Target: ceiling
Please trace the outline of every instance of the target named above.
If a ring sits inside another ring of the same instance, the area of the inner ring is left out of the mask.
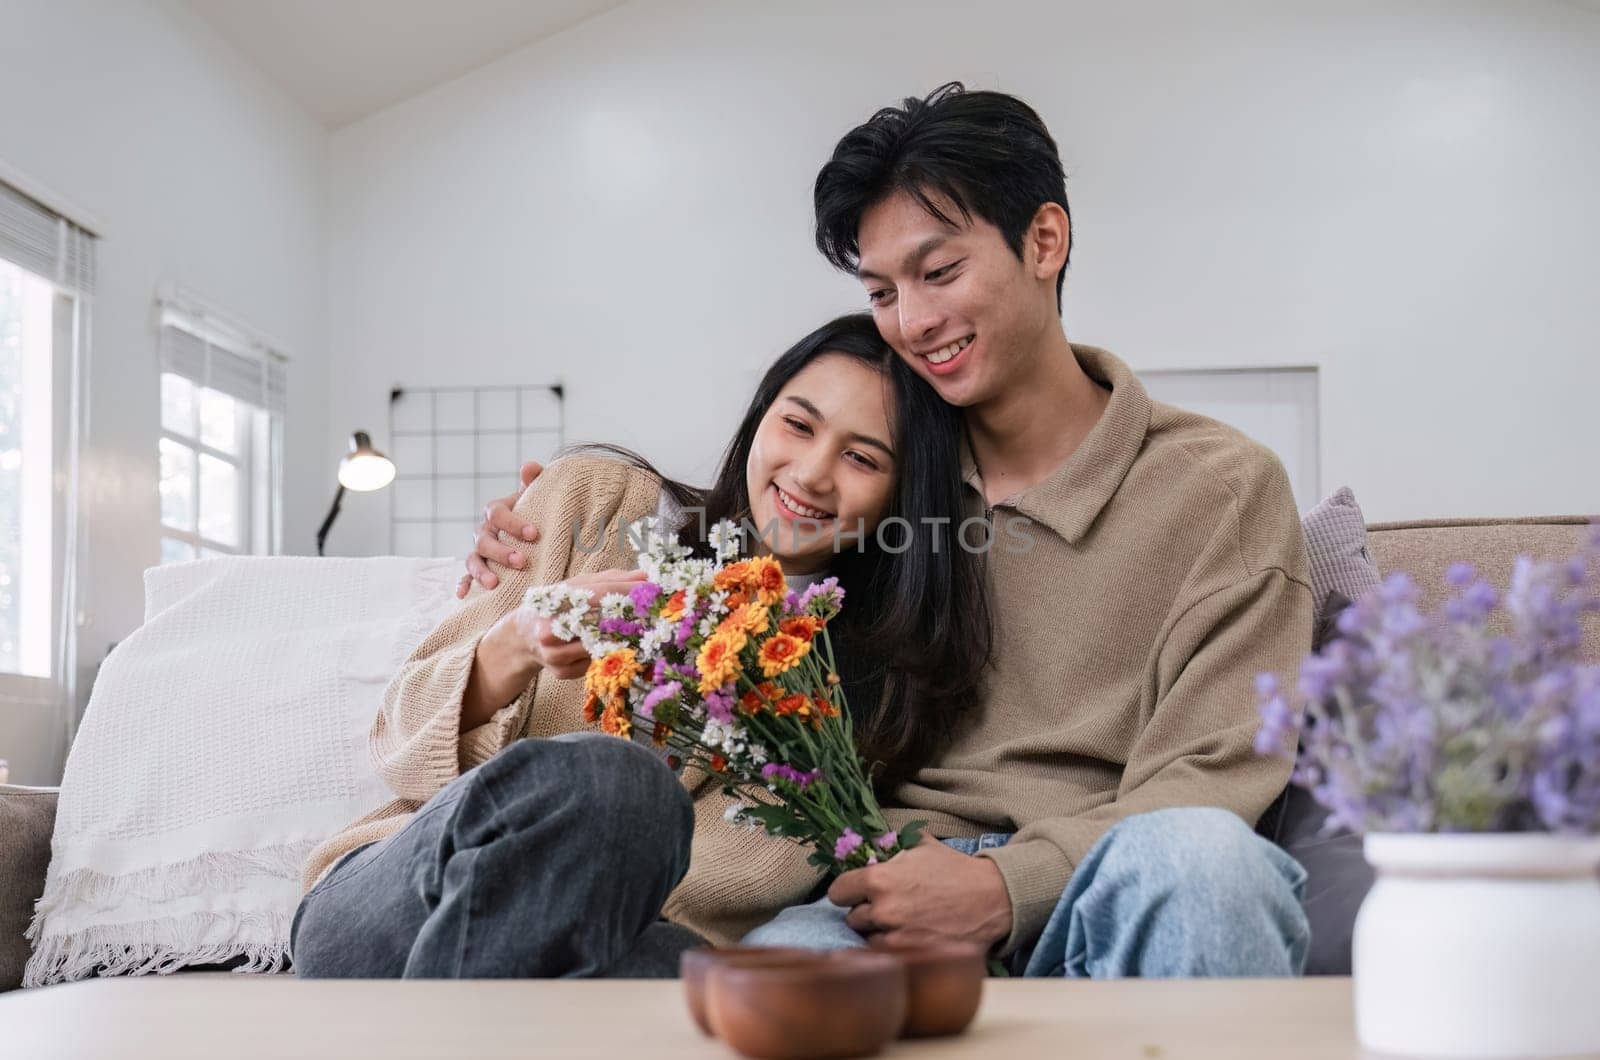
[[[328,128],[337,128],[435,86],[621,4],[623,0],[274,0],[182,0],[188,8],[242,52]]]

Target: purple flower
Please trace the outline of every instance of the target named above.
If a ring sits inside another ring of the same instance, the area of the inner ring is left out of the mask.
[[[835,859],[842,862],[848,859],[850,855],[862,845],[864,839],[852,829],[846,828],[836,841],[834,849]]]
[[[1449,567],[1445,575],[1445,581],[1447,585],[1456,588],[1462,588],[1472,583],[1476,576],[1476,569],[1472,564],[1464,562],[1456,562]]]
[[[679,695],[682,690],[682,685],[675,681],[659,685],[646,694],[637,711],[640,716],[649,719],[653,719],[656,706]]]
[[[636,637],[641,635],[645,627],[639,622],[623,618],[601,618],[598,624],[600,632],[611,635],[627,637]]]
[[[771,784],[779,780],[787,782],[804,791],[820,779],[822,774],[820,770],[800,771],[787,764],[775,763],[768,763],[761,768],[761,776]]]
[[[642,582],[634,587],[629,594],[630,599],[639,614],[647,614],[657,598],[662,594],[661,586],[651,582]]]
[[[877,846],[882,850],[887,851],[891,850],[899,843],[899,837],[897,831],[890,831],[879,836],[876,842]]]
[[[829,577],[808,587],[800,594],[795,611],[810,613],[826,619],[835,616],[842,608],[845,594],[836,577]]]
[[[708,716],[722,724],[728,724],[732,722],[734,714],[735,697],[731,691],[731,685],[705,695],[704,700]]]
[[[698,620],[695,614],[691,613],[686,615],[679,622],[674,638],[674,644],[680,650],[685,649],[695,634]]]

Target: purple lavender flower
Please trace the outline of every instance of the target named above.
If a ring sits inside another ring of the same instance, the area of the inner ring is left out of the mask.
[[[1416,583],[1404,574],[1394,574],[1340,615],[1337,638],[1301,663],[1294,690],[1286,693],[1274,675],[1261,675],[1256,686],[1261,722],[1256,741],[1260,753],[1296,755],[1292,779],[1329,810],[1328,828],[1360,831],[1511,831],[1537,829],[1575,833],[1600,833],[1600,665],[1585,665],[1580,658],[1585,621],[1600,611],[1600,529],[1596,523],[1584,552],[1555,563],[1519,557],[1504,595],[1467,564],[1452,564],[1444,579],[1451,594],[1435,614],[1422,613]]]

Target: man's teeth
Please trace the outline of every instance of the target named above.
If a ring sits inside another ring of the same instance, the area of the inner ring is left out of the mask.
[[[969,336],[953,342],[947,346],[926,356],[929,363],[937,365],[948,362],[973,341],[973,336]]]
[[[831,513],[811,508],[801,504],[780,488],[777,489],[781,503],[787,508],[793,512],[804,517],[815,519],[827,519],[832,517]]]

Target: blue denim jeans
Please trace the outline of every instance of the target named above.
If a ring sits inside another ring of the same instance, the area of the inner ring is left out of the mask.
[[[1196,807],[1167,809],[1129,817],[1112,826],[1078,865],[1036,943],[1013,954],[1008,966],[1014,974],[1041,977],[1270,977],[1299,975],[1304,967],[1311,933],[1300,902],[1307,873],[1279,847],[1251,831],[1238,816],[1220,809]],[[845,922],[846,910],[826,899],[786,910],[742,939],[747,945],[787,945],[829,950],[866,944]],[[987,834],[975,839],[947,839],[944,843],[967,854],[1007,843],[1009,834]]]
[[[688,869],[693,822],[691,799],[672,771],[646,746],[596,733],[577,733],[548,739],[519,739],[487,762],[451,781],[397,833],[347,854],[302,898],[291,926],[291,956],[299,977],[404,978],[533,978],[575,976],[675,977],[680,951],[705,943],[696,933],[660,919],[661,906]]]

